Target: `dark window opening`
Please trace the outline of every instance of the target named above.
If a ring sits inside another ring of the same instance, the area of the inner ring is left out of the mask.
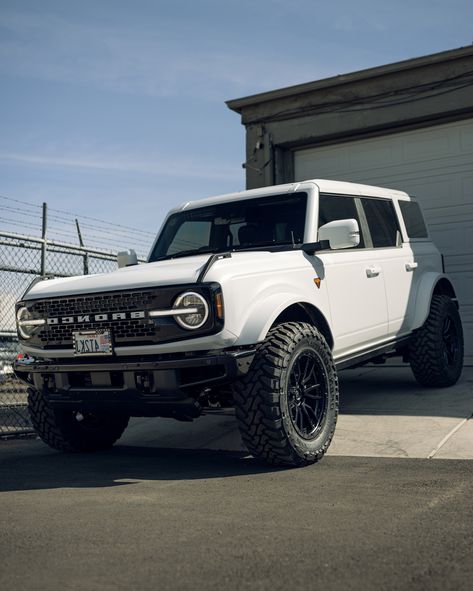
[[[408,236],[411,238],[427,238],[428,234],[425,222],[423,218],[422,212],[418,203],[411,201],[404,201],[400,200],[399,204],[406,228]]]
[[[390,200],[386,200],[371,198],[361,198],[361,200],[365,213],[373,244],[373,247],[378,248],[394,247],[399,244],[400,234],[397,218],[393,204]]]
[[[162,231],[149,261],[176,256],[183,256],[202,253],[210,253],[252,248],[299,244],[303,243],[307,202],[307,193],[295,193],[253,199],[237,200],[179,212],[171,215]]]
[[[319,228],[327,223],[337,220],[348,219],[355,219],[358,223],[360,234],[360,242],[358,246],[353,248],[365,248],[365,243],[362,228],[356,206],[355,198],[350,196],[326,195],[320,195],[319,202]]]

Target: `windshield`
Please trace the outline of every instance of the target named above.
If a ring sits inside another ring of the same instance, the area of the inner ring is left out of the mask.
[[[227,202],[176,213],[169,217],[150,256],[150,262],[162,259],[204,253],[222,252],[232,250],[267,248],[285,245],[303,244],[307,197],[307,193],[294,193],[260,198]]]

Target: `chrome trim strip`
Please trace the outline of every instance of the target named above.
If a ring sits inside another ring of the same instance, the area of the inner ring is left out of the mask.
[[[21,326],[38,326],[46,324],[46,320],[44,319],[33,319],[29,320],[19,320],[18,323]]]
[[[149,317],[156,317],[175,316],[191,314],[199,313],[197,308],[174,308],[176,309],[162,310],[155,310],[149,312]]]

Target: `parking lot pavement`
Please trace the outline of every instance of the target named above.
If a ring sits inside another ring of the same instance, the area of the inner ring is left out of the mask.
[[[473,459],[473,393],[473,367],[466,367],[458,384],[451,388],[437,389],[425,389],[416,383],[409,368],[386,365],[345,371],[340,373],[340,414],[334,439],[327,455],[374,457],[398,457],[448,459]],[[168,419],[135,419],[120,442],[132,445],[142,444],[167,447],[240,451],[244,450],[233,414],[224,412],[202,418],[192,423],[181,423]]]
[[[341,373],[341,405],[340,418],[330,453],[338,455],[427,458],[473,459],[473,405],[473,367],[465,367],[461,379],[454,387],[438,389],[423,388],[416,383],[409,368],[386,366],[366,367]]]
[[[380,589],[470,591],[473,578],[472,535],[473,506],[471,499],[473,476],[470,461],[327,456],[321,463],[297,470],[278,470],[260,466],[240,452],[232,452],[119,445],[111,451],[97,454],[65,455],[54,452],[36,440],[2,442],[0,468],[0,507],[2,530],[0,538],[0,584],[4,589],[45,590],[226,590],[350,589],[367,591]]]
[[[449,457],[472,458],[471,386],[473,373],[469,368],[456,388],[429,391],[419,388],[405,369],[381,366],[342,373],[340,420],[331,452],[321,463],[301,469],[285,470],[261,466],[243,451],[233,415],[222,413],[186,425],[163,419],[136,419],[114,450],[96,454],[65,455],[53,451],[37,440],[0,441],[0,586],[25,590],[199,590],[286,590],[295,588],[334,590],[470,590],[473,577],[472,495],[473,462]]]

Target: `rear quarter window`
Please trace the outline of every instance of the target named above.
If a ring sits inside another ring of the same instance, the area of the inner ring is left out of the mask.
[[[399,201],[401,211],[409,238],[427,238],[428,234],[426,225],[419,205],[417,202],[411,201]]]

